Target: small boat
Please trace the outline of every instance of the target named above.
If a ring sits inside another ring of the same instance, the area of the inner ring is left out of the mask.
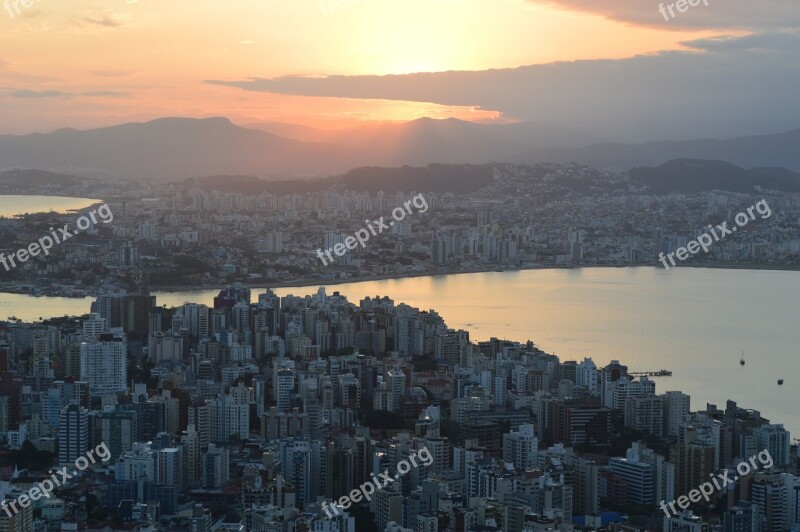
[[[743,351],[741,357],[740,361],[740,365],[744,366],[745,365],[745,361]]]
[[[778,385],[783,385],[784,383],[784,379],[780,379],[777,381]]]

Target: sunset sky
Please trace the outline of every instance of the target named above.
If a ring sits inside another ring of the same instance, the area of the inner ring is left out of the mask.
[[[242,0],[230,2],[190,0],[36,0],[31,8],[0,4],[0,133],[24,133],[68,127],[85,128],[171,116],[226,116],[240,124],[277,121],[336,128],[363,121],[409,120],[425,116],[485,121],[552,120],[547,94],[584,101],[596,76],[595,66],[604,65],[605,83],[619,75],[627,86],[638,84],[636,66],[677,76],[670,68],[709,71],[701,56],[719,55],[721,87],[730,85],[731,66],[723,56],[731,54],[755,75],[769,75],[769,68],[783,71],[790,90],[796,89],[798,28],[796,0],[759,0],[756,12],[752,0],[711,0],[667,22],[658,11],[658,2],[647,0],[333,0]],[[540,84],[521,82],[518,92],[504,76],[522,74],[514,68],[552,64],[565,70],[564,86],[533,69]],[[473,71],[481,76],[456,80],[452,73],[419,78],[428,89],[418,91],[415,76],[382,76],[444,71]],[[504,101],[469,92],[469,78],[488,92],[497,82]],[[541,95],[541,109],[513,103]],[[594,122],[575,121],[569,125],[590,128],[608,118],[598,115]],[[415,91],[393,90],[396,81],[414,82]],[[729,105],[753,96],[744,86]],[[775,108],[770,127],[785,114]],[[750,62],[746,56],[750,52],[762,55]],[[741,117],[750,127],[755,116]],[[780,104],[785,94],[774,94]]]

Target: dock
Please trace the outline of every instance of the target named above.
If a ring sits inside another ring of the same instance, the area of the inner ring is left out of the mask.
[[[628,372],[628,375],[634,377],[646,376],[649,377],[667,377],[673,375],[672,371],[661,369],[663,370],[652,371]]]

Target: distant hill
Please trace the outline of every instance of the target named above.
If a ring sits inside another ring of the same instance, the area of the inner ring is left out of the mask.
[[[259,194],[265,192],[280,194],[300,193],[321,191],[340,186],[352,190],[361,191],[393,193],[399,191],[409,192],[413,191],[471,193],[492,183],[493,171],[490,166],[433,164],[425,167],[414,167],[406,166],[397,168],[363,167],[352,170],[342,175],[321,179],[299,179],[270,181],[251,176],[230,176],[224,175],[185,180],[184,184],[192,184],[208,190],[220,190],[250,194]]]
[[[642,167],[631,169],[627,173],[632,181],[647,186],[653,193],[667,193],[671,192],[692,193],[717,189],[738,192],[753,192],[755,187],[791,192],[800,192],[800,175],[781,168],[756,168],[747,170],[726,162],[694,159],[675,159],[657,167]]]
[[[800,129],[768,135],[740,137],[724,140],[700,139],[702,140],[653,142],[640,144],[601,143],[578,148],[546,148],[530,150],[510,157],[511,162],[534,164],[542,162],[554,162],[558,163],[575,162],[601,169],[622,170],[640,166],[657,166],[675,159],[702,159],[726,161],[744,168],[765,167],[783,167],[796,172],[800,172]]]
[[[50,133],[19,136],[0,135],[0,168],[32,168],[117,178],[147,178],[166,179],[228,173],[251,174],[269,177],[305,175],[322,175],[351,169],[352,158],[343,148],[322,143],[305,143],[276,136],[265,132],[240,128],[224,118],[195,119],[165,118],[145,123],[133,123],[85,131],[62,129]]]
[[[82,131],[67,128],[44,134],[18,135],[0,135],[0,171],[17,168],[36,168],[48,171],[116,179],[139,178],[167,181],[211,175],[249,175],[272,179],[337,175],[362,166],[424,166],[434,163],[457,164],[481,164],[506,160],[509,153],[546,146],[577,146],[597,141],[597,137],[545,124],[479,124],[452,119],[440,120],[425,118],[408,122],[372,124],[333,131],[324,131],[298,125],[275,123],[254,124],[252,129],[237,126],[225,118],[192,119],[184,118],[164,118],[144,123],[129,123],[116,126]]]
[[[380,191],[393,192],[397,190],[412,191],[470,193],[485,187],[493,181],[493,169],[489,166],[432,164],[422,168],[405,166],[400,168],[380,168],[368,167],[355,169],[336,179],[336,184],[344,185],[350,189],[362,191],[376,192]]]
[[[27,170],[19,169],[7,171],[0,173],[0,191],[5,190],[5,187],[44,186],[52,186],[59,187],[79,185],[86,181],[86,178],[67,174],[63,174],[38,170]]]
[[[432,164],[457,165],[508,162],[524,164],[577,162],[594,168],[619,170],[647,166],[658,166],[675,159],[710,159],[724,161],[745,168],[765,168],[761,173],[777,178],[769,169],[784,168],[796,172],[800,171],[800,129],[778,134],[729,139],[650,143],[638,145],[597,143],[598,139],[580,132],[542,123],[480,124],[453,119],[439,120],[424,118],[408,122],[371,124],[334,131],[324,131],[304,126],[275,123],[254,124],[255,130],[237,126],[225,118],[190,119],[183,118],[165,118],[143,123],[132,123],[85,131],[63,129],[44,134],[19,135],[0,135],[0,171],[21,168],[33,168],[61,174],[76,174],[107,179],[144,179],[171,181],[208,176],[253,176],[274,180],[335,176],[360,167],[427,167]],[[301,139],[288,138],[268,131],[294,136]],[[358,180],[360,174],[356,171],[350,178]]]
[[[456,194],[469,194],[494,185],[503,187],[505,183],[494,180],[496,165],[431,164],[426,166],[378,167],[360,167],[341,174],[324,178],[267,179],[250,175],[230,175],[224,174],[184,179],[176,182],[185,186],[196,186],[203,189],[257,195],[262,193],[285,194],[315,192],[338,188],[374,193],[381,191],[391,194],[400,191],[452,192]],[[693,193],[717,189],[745,193],[753,192],[756,187],[787,192],[800,192],[800,175],[784,168],[768,167],[745,169],[723,161],[695,159],[676,159],[655,167],[647,166],[634,168],[624,173],[625,179],[608,183],[605,173],[594,171],[585,172],[581,178],[563,176],[556,182],[565,189],[580,194],[605,190],[609,191],[626,189],[625,180],[656,194],[675,193]],[[70,187],[84,185],[86,178],[35,170],[15,170],[0,173],[0,193],[21,193],[32,186]],[[531,165],[525,173],[527,179],[539,181],[551,171],[552,165]]]
[[[260,130],[281,137],[306,142],[320,142],[326,140],[326,132],[312,127],[289,123],[273,122],[258,122],[256,123],[243,124],[242,127],[249,129]]]
[[[276,194],[285,194],[313,192],[328,189],[331,185],[333,178],[280,179],[270,180],[255,176],[241,175],[216,175],[197,178],[188,178],[180,183],[189,186],[195,186],[208,191],[216,190],[234,193],[258,195],[266,192]]]
[[[503,185],[494,181],[494,165],[453,165],[433,164],[423,167],[361,167],[340,175],[322,179],[301,179],[270,181],[250,176],[214,176],[183,181],[210,190],[218,190],[251,194],[269,193],[284,194],[322,191],[335,187],[345,187],[350,190],[393,193],[397,191],[414,191],[453,192],[457,194],[473,193],[493,184]],[[755,168],[747,170],[726,162],[695,159],[677,159],[655,167],[638,167],[625,172],[630,183],[646,187],[653,194],[678,193],[692,193],[715,190],[750,193],[757,187],[788,192],[800,192],[800,174],[781,168]],[[575,179],[563,176],[557,183],[579,194],[616,187],[620,184],[607,184],[605,175],[599,172],[588,172],[589,178]],[[527,174],[537,181],[548,171],[541,166],[532,166]]]
[[[276,123],[257,124],[253,126],[275,134],[307,141],[327,142],[338,145],[358,153],[359,165],[390,166],[414,165],[423,166],[432,163],[459,164],[480,164],[506,161],[509,155],[528,149],[559,146],[574,147],[600,142],[599,138],[576,130],[544,123],[481,124],[451,118],[442,120],[421,118],[413,121],[369,124],[330,131],[325,131],[299,126]]]

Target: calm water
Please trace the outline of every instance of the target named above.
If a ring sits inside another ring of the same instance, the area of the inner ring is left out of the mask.
[[[96,199],[68,197],[52,196],[18,195],[0,195],[0,217],[11,217],[19,214],[54,211],[60,213],[67,213],[71,211],[84,208],[101,201]]]
[[[800,301],[800,272],[700,269],[680,268],[667,271],[656,268],[591,268],[581,269],[468,274],[355,283],[328,287],[328,293],[338,290],[354,302],[366,296],[385,295],[420,308],[437,310],[450,327],[470,330],[472,340],[484,340],[493,336],[522,341],[532,340],[537,346],[566,360],[591,356],[600,365],[617,358],[633,371],[671,369],[675,376],[657,379],[657,391],[681,390],[691,395],[693,410],[712,402],[723,408],[726,398],[735,399],[741,406],[760,410],[764,416],[791,428],[795,437],[800,435],[800,382],[798,305]],[[88,312],[90,300],[37,298],[0,293],[0,317],[15,315],[24,319]],[[210,304],[217,290],[158,294],[158,305],[175,306],[188,301]],[[314,293],[318,287],[277,289],[278,295]],[[742,350],[748,363],[743,367],[738,364]],[[785,386],[777,386],[777,378],[785,378]]]

